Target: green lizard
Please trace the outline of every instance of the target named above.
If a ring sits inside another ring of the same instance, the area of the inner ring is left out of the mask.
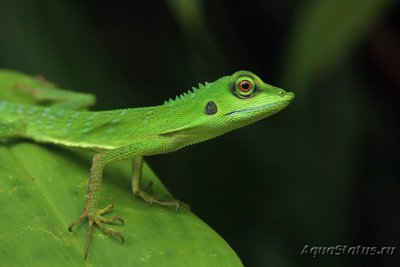
[[[98,204],[103,170],[106,165],[113,162],[130,159],[133,161],[132,189],[134,194],[148,203],[154,203],[165,206],[174,206],[177,212],[181,204],[178,200],[165,201],[157,200],[141,189],[141,175],[144,156],[168,153],[218,136],[238,128],[245,126],[274,114],[286,107],[294,99],[294,94],[265,83],[256,75],[247,71],[239,71],[230,76],[225,76],[211,83],[199,84],[198,88],[171,99],[158,106],[104,111],[87,111],[84,110],[95,102],[94,96],[84,94],[80,94],[53,88],[51,85],[35,88],[21,84],[16,89],[28,93],[40,102],[52,102],[52,106],[29,105],[0,101],[0,139],[13,138],[17,137],[74,148],[90,150],[95,152],[90,170],[87,194],[83,212],[79,218],[68,226],[69,232],[86,218],[88,219],[88,234],[84,253],[86,258],[88,254],[91,240],[93,224],[97,225],[102,232],[110,236],[117,236],[124,242],[124,234],[105,227],[102,223],[124,222],[123,217],[104,218],[105,214],[112,212],[113,206],[109,205],[103,209],[99,209]]]

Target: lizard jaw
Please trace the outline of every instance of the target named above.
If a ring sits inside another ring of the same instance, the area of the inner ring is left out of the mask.
[[[225,114],[225,116],[230,116],[243,113],[247,113],[260,110],[264,110],[272,108],[278,106],[282,106],[282,108],[286,106],[286,105],[290,103],[290,100],[282,100],[282,101],[271,103],[264,105],[257,106],[255,107],[247,108],[230,112]]]

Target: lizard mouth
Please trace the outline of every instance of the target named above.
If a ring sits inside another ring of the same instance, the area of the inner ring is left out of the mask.
[[[272,108],[278,106],[285,107],[288,103],[289,105],[290,100],[284,100],[282,101],[276,102],[258,106],[254,107],[248,108],[243,109],[230,112],[226,114],[225,115],[225,116],[229,116],[237,114],[247,113],[260,110],[264,110]]]

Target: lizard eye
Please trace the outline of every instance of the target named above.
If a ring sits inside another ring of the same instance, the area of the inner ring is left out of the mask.
[[[248,80],[244,80],[239,83],[239,88],[242,92],[246,93],[252,89],[252,85]]]
[[[254,81],[249,77],[241,77],[237,79],[235,84],[235,88],[234,92],[237,97],[242,98],[248,98],[253,96],[255,92],[256,87]]]

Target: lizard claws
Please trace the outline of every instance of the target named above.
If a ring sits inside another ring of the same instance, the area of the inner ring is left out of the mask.
[[[103,223],[107,224],[111,224],[115,222],[121,222],[121,225],[124,225],[124,220],[122,216],[115,216],[109,219],[102,216],[103,215],[112,212],[113,208],[113,205],[108,205],[106,208],[96,211],[92,214],[85,210],[81,216],[74,222],[68,226],[68,231],[72,232],[74,227],[82,222],[84,218],[88,217],[88,234],[84,254],[85,259],[87,258],[89,251],[91,241],[92,237],[92,232],[93,224],[97,225],[101,231],[111,237],[118,236],[121,240],[123,245],[125,240],[123,233],[103,226]]]
[[[136,192],[135,195],[141,198],[147,203],[150,205],[156,204],[162,206],[175,206],[175,212],[178,213],[182,205],[183,206],[190,210],[190,206],[187,204],[179,200],[174,199],[166,201],[156,199],[143,191],[138,191],[140,192]]]

